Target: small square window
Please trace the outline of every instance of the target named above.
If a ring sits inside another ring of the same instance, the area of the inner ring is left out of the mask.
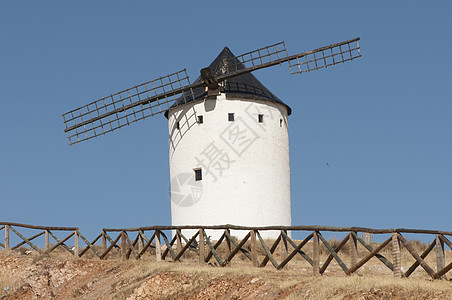
[[[234,121],[234,113],[228,113],[228,121]]]
[[[176,127],[179,131],[180,127],[180,123],[178,122],[176,122]]]
[[[200,168],[198,169],[194,169],[195,177],[195,181],[201,181],[202,179],[202,169]]]
[[[263,123],[263,114],[258,114],[258,121],[259,123]]]
[[[203,116],[201,115],[199,115],[197,119],[197,123],[199,124],[203,124]]]

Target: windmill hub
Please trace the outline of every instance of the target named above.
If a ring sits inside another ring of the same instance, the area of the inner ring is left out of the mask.
[[[201,69],[200,74],[201,72],[201,77],[203,81],[207,86],[209,90],[217,90],[219,87],[218,81],[217,80],[213,74],[212,69],[209,67]]]

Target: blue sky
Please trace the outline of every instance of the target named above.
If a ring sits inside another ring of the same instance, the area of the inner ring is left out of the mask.
[[[284,4],[273,1],[189,1],[153,3],[149,1],[79,1],[70,3],[59,1],[1,1],[0,6],[0,197],[1,201],[0,220],[44,225],[77,226],[88,236],[94,236],[104,227],[131,227],[170,223],[170,214],[167,122],[163,116],[156,116],[96,139],[70,147],[65,136],[62,113],[128,87],[186,68],[193,82],[198,76],[199,70],[209,64],[226,45],[237,55],[284,39],[289,55],[360,36],[362,59],[316,72],[291,77],[287,65],[261,70],[254,74],[266,87],[292,107],[293,113],[289,118],[291,169],[292,221],[294,225],[358,226],[383,228],[400,227],[451,230],[452,154],[452,100],[450,94],[452,62],[451,20],[452,4],[448,1],[425,2],[421,1],[361,1]]]

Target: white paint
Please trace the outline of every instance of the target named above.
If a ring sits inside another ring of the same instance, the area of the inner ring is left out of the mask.
[[[290,178],[287,109],[284,105],[268,101],[226,98],[223,93],[214,100],[199,100],[175,107],[169,111],[169,149],[170,174],[172,181],[171,194],[172,200],[171,205],[172,225],[221,225],[228,224],[250,226],[291,225],[290,186]],[[202,182],[194,182],[195,168],[202,168]],[[262,238],[276,238],[279,232],[261,231]],[[182,196],[188,195],[196,200],[186,202],[184,207],[178,204]],[[174,180],[181,173],[189,180],[177,186]],[[214,239],[221,237],[222,231],[208,231],[207,235]],[[243,237],[246,232],[232,232],[234,236]],[[234,113],[234,122],[228,121],[228,113]],[[263,114],[263,123],[258,123],[258,114]],[[197,119],[203,115],[203,124],[198,124]],[[202,188],[189,185],[202,184]],[[188,236],[196,231],[186,232]],[[179,129],[175,128],[179,121]]]

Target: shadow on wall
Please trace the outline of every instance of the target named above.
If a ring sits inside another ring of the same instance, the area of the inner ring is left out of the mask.
[[[193,106],[189,107],[188,106],[180,111],[181,112],[176,113],[170,117],[169,122],[170,131],[169,138],[169,144],[171,151],[172,149],[170,158],[171,159],[174,152],[182,139],[185,135],[191,128],[197,124],[197,115],[195,110]],[[217,100],[210,100],[208,101],[204,101],[204,108],[207,113],[215,109]]]

